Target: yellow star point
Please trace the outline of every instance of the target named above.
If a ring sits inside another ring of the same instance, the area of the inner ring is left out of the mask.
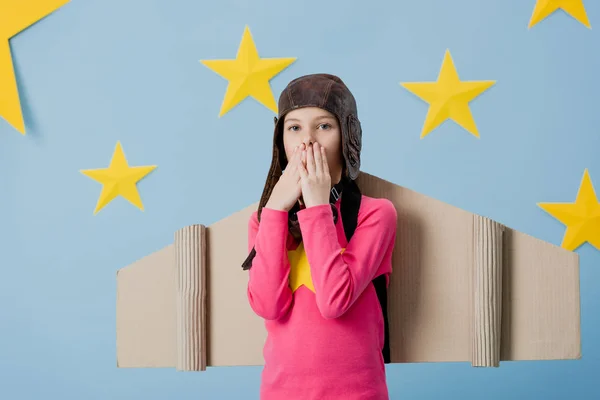
[[[600,251],[600,203],[597,198],[588,170],[586,168],[574,203],[538,203],[538,206],[566,226],[566,230],[560,247],[573,251],[586,242],[587,242]]]
[[[9,42],[11,38],[69,2],[69,0],[1,0],[0,5],[0,116],[24,136],[25,134],[25,126],[14,68]]]
[[[591,25],[584,6],[583,0],[538,0],[533,11],[528,27],[529,29],[540,22],[559,9],[561,9],[582,24],[591,30]]]
[[[443,123],[447,119],[452,120],[479,139],[479,133],[468,104],[482,93],[495,84],[495,81],[461,81],[458,74],[449,50],[446,50],[442,65],[436,82],[424,82],[400,83],[404,88],[429,104],[429,107],[421,133],[421,139]]]
[[[137,187],[138,182],[156,168],[156,166],[144,166],[130,167],[127,161],[120,142],[118,141],[108,168],[81,170],[80,172],[103,185],[94,213],[95,215],[113,200],[120,195],[143,212],[144,208]]]
[[[228,81],[227,89],[220,110],[219,117],[221,117],[241,102],[247,97],[251,97],[270,110],[277,114],[277,104],[270,86],[270,80],[294,62],[297,58],[260,58],[248,26],[246,25],[237,54],[235,59],[213,60],[201,60],[201,63]]]

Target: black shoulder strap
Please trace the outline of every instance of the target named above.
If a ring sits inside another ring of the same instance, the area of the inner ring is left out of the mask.
[[[362,196],[359,188],[354,181],[346,180],[341,203],[341,208],[342,220],[346,237],[348,242],[353,235],[358,223],[358,213],[360,208]],[[375,289],[382,309],[384,324],[384,346],[382,350],[384,361],[387,365],[391,361],[389,343],[389,326],[387,300],[387,288],[385,275],[380,275],[373,280],[373,284]]]

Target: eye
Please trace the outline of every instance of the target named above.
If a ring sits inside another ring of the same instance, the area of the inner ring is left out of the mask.
[[[324,127],[321,129],[331,129],[332,125],[331,127],[331,124],[327,123],[322,123],[324,124],[320,124],[319,127]]]
[[[290,126],[286,129],[293,131],[295,131],[297,127],[299,129],[298,125],[292,125]]]

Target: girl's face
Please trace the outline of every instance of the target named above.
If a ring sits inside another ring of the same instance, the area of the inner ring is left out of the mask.
[[[332,184],[336,184],[341,178],[343,166],[343,159],[341,141],[341,130],[337,119],[332,113],[317,107],[305,107],[291,111],[285,116],[283,130],[283,142],[287,159],[291,159],[292,154],[295,147],[303,143],[307,146],[311,143],[317,142],[326,149],[327,161],[329,166]]]

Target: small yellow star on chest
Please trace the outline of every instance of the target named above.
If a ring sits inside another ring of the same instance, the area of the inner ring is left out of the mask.
[[[304,247],[303,242],[301,242],[296,249],[288,251],[288,257],[290,265],[289,284],[292,292],[295,292],[299,287],[303,285],[314,293],[315,289],[313,284],[310,266]],[[341,253],[343,253],[345,249],[341,249]]]
[[[295,292],[301,285],[305,285],[309,289],[314,292],[315,292],[311,274],[310,267],[304,248],[302,241],[295,250],[288,251],[288,257],[290,265],[290,269],[289,282],[292,292]]]

